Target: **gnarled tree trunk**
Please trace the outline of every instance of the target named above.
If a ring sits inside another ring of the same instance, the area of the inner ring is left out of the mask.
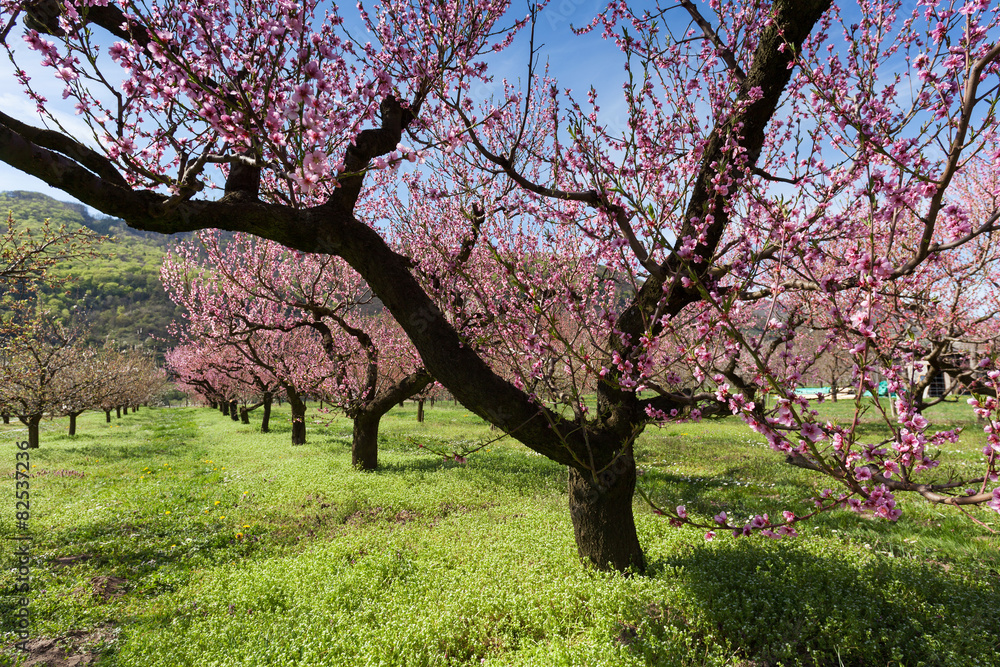
[[[72,436],[76,436],[77,424],[77,416],[82,412],[68,412],[69,420],[69,424],[68,435]]]
[[[230,402],[229,409],[229,413],[232,421],[240,421],[238,406],[236,399]]]
[[[263,414],[261,428],[261,433],[267,433],[270,431],[269,426],[269,422],[271,414],[272,402],[273,398],[271,392],[265,392],[263,396]]]
[[[354,417],[352,439],[352,465],[363,470],[373,470],[377,468],[378,462],[378,433],[381,415],[360,414]]]
[[[306,429],[305,418],[306,406],[299,393],[292,389],[286,388],[286,392],[292,413],[292,445],[301,445],[306,443]]]
[[[596,482],[589,472],[585,473],[573,468],[569,468],[569,504],[576,542],[581,560],[600,569],[643,572],[645,567],[644,555],[637,536],[633,512],[633,499],[636,482],[636,468],[630,445],[610,466],[597,475]]]
[[[33,414],[25,416],[18,415],[18,419],[28,427],[28,447],[33,449],[39,447],[40,438],[39,437],[39,427],[43,414]]]
[[[352,465],[363,470],[375,470],[378,464],[378,431],[381,417],[389,411],[393,405],[421,391],[433,381],[431,377],[424,369],[419,369],[383,391],[370,402],[366,408],[353,412]]]

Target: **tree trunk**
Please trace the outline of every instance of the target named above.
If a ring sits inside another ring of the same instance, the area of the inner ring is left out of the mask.
[[[10,415],[6,413],[3,413],[0,417],[2,417],[2,420],[4,424],[10,424]]]
[[[227,401],[222,401],[220,404],[220,411],[223,416],[229,416],[229,411],[230,403]]]
[[[273,398],[271,392],[265,392],[263,398],[263,415],[261,427],[261,433],[269,433],[269,423],[271,412]]]
[[[37,414],[24,417],[19,417],[20,421],[26,425],[28,429],[28,447],[32,449],[38,448],[40,440],[39,435],[39,425],[42,418],[42,414]]]
[[[291,390],[286,390],[287,396],[292,412],[292,445],[301,445],[306,443],[306,428],[305,419],[306,405],[301,399],[298,393]]]
[[[363,413],[354,417],[353,424],[352,457],[352,465],[362,470],[373,470],[377,468],[378,462],[378,433],[381,415],[375,414]]]
[[[244,406],[240,408],[240,415],[239,413],[241,423],[246,424],[250,424],[249,416],[249,412],[248,407]]]
[[[68,435],[72,436],[76,435],[77,420],[77,416],[82,413],[78,412],[72,412],[68,414],[69,418],[69,426]]]
[[[116,406],[115,411],[116,409],[116,418],[119,419],[121,418],[121,408],[120,406]]]
[[[424,422],[424,407],[425,399],[418,399],[417,404],[417,422]]]
[[[109,409],[105,409],[107,410],[104,410],[106,418],[106,423],[111,423],[111,410]]]
[[[571,467],[569,471],[569,504],[576,542],[581,560],[601,570],[625,571],[631,568],[639,573],[645,570],[644,555],[637,536],[633,513],[633,499],[636,482],[636,468],[630,445],[609,467],[598,475],[596,485],[588,473],[583,473]]]
[[[402,396],[404,400],[423,390],[433,379],[424,369],[419,369],[398,381],[390,387],[386,388],[372,399],[363,410],[353,414],[352,465],[363,470],[375,470],[378,464],[378,432],[380,420],[397,402],[397,397]],[[422,399],[418,403],[418,411],[422,415]]]
[[[239,416],[238,406],[237,401],[234,400],[230,402],[229,409],[229,413],[232,421],[239,421],[240,417]]]

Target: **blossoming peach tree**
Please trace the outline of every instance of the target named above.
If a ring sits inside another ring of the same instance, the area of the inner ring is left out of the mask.
[[[739,415],[789,460],[837,480],[841,489],[818,497],[819,509],[845,505],[896,519],[895,494],[909,490],[941,504],[988,503],[999,510],[995,398],[983,397],[975,407],[988,424],[985,467],[978,479],[934,484],[932,446],[957,435],[929,432],[898,366],[878,347],[891,285],[909,280],[929,261],[996,232],[997,208],[973,211],[951,192],[974,154],[987,158],[987,171],[1000,168],[997,123],[1000,16],[990,0],[916,2],[804,0],[680,2],[639,10],[617,1],[579,31],[581,40],[602,36],[624,62],[624,85],[613,115],[600,108],[609,91],[592,89],[581,96],[560,86],[560,72],[537,72],[536,9],[516,18],[506,2],[388,1],[350,15],[312,0],[226,3],[3,0],[3,41],[13,59],[50,69],[92,135],[71,137],[23,66],[17,77],[51,127],[44,129],[0,111],[0,160],[140,229],[166,233],[215,228],[260,235],[296,250],[338,255],[358,273],[410,338],[428,372],[468,408],[539,453],[569,467],[569,503],[580,557],[600,567],[643,569],[645,559],[633,524],[634,440],[647,424],[725,410]],[[827,423],[795,389],[817,345],[797,332],[815,315],[830,332],[823,342],[851,356],[855,395],[874,394],[883,377],[895,398],[887,441],[868,443],[849,422]],[[744,532],[791,533],[800,517],[702,520],[679,508],[667,511],[673,521]],[[378,209],[393,196],[428,219],[436,209],[453,235],[408,233],[406,217]],[[530,66],[521,86],[499,85],[492,54],[517,51]],[[447,253],[461,254],[464,240],[497,270],[482,271],[472,263],[450,277]],[[519,355],[502,355],[491,342],[504,329],[524,335]],[[569,248],[591,263],[551,261]],[[996,391],[997,373],[986,366],[981,385]],[[487,327],[478,339],[458,325]],[[526,246],[511,233],[534,229]],[[582,394],[596,394],[596,406],[586,410]]]

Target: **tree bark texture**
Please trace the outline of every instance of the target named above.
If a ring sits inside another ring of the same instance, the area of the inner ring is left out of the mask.
[[[355,417],[353,421],[352,454],[352,465],[363,470],[373,470],[377,468],[378,462],[378,433],[381,415],[362,414]]]
[[[375,470],[378,464],[378,432],[381,418],[397,403],[421,391],[434,380],[424,369],[419,369],[379,393],[362,409],[354,411],[351,415],[354,421],[352,445],[352,465],[363,470]]]
[[[287,397],[291,407],[292,417],[292,431],[291,435],[292,445],[301,445],[306,443],[306,429],[305,418],[306,406],[297,391],[286,389]]]
[[[28,447],[31,449],[35,449],[39,447],[40,439],[40,422],[42,418],[42,414],[36,414],[18,418],[27,426],[28,432]]]
[[[265,392],[263,398],[263,414],[261,428],[261,433],[267,433],[270,431],[269,427],[270,415],[271,417],[272,402],[273,398],[271,392]]]
[[[569,505],[578,552],[582,561],[599,569],[629,570],[641,573],[645,568],[644,554],[638,540],[633,513],[633,500],[636,481],[636,468],[630,445],[608,468],[598,474],[596,479],[573,468],[569,468]]]

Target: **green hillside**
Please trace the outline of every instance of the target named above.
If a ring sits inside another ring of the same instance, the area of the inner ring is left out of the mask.
[[[81,319],[90,324],[93,343],[109,337],[123,344],[139,345],[162,352],[171,346],[166,326],[174,318],[176,307],[165,294],[159,281],[159,269],[164,253],[174,237],[131,230],[119,219],[93,217],[83,205],[58,201],[40,193],[16,191],[0,193],[0,213],[10,212],[18,224],[30,228],[40,226],[46,218],[54,225],[65,225],[70,229],[85,227],[112,238],[100,247],[100,257],[62,262],[53,268],[52,275],[70,280],[56,288],[44,290],[39,298],[41,305],[67,321]]]

